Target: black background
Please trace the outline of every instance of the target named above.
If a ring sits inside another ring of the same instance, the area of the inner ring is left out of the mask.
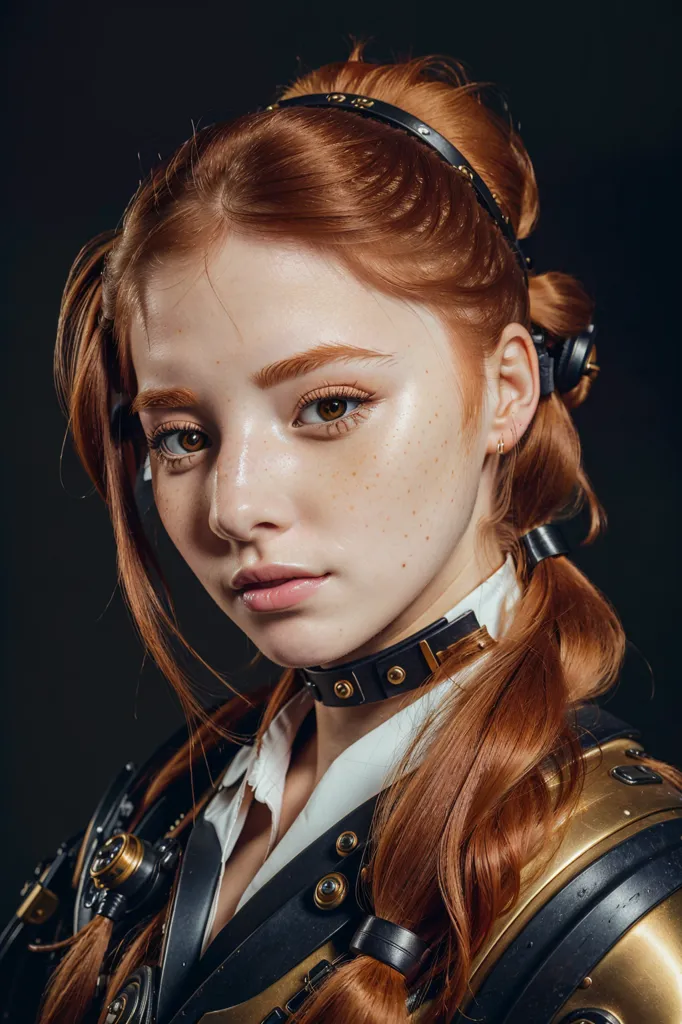
[[[17,901],[16,890],[38,859],[83,825],[110,778],[126,760],[143,758],[181,720],[176,704],[155,669],[143,667],[141,650],[117,591],[114,553],[106,511],[92,495],[67,446],[59,479],[64,423],[52,389],[51,358],[60,294],[71,262],[86,239],[117,223],[140,177],[198,127],[262,105],[298,71],[347,56],[349,35],[372,36],[367,58],[379,59],[439,52],[462,58],[477,78],[503,86],[535,163],[544,210],[533,248],[537,267],[575,272],[597,298],[602,376],[578,416],[587,470],[610,516],[610,530],[594,549],[576,551],[575,560],[613,600],[631,638],[648,657],[656,680],[622,685],[608,707],[642,727],[649,750],[680,764],[679,583],[679,420],[680,273],[679,249],[681,28],[678,3],[511,2],[404,4],[386,2],[316,4],[299,2],[275,4],[98,5],[15,3],[5,9],[3,37],[8,83],[4,134],[5,197],[3,375],[4,584],[2,728],[2,917]],[[252,653],[173,555],[166,554],[188,635],[241,686],[250,678],[236,670]]]

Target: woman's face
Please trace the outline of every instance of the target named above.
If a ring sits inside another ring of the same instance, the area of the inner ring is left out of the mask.
[[[435,620],[502,562],[499,557],[482,563],[475,535],[476,524],[490,506],[490,400],[485,395],[479,425],[464,439],[463,390],[471,386],[443,323],[425,308],[389,297],[360,282],[341,265],[297,245],[232,236],[205,264],[189,270],[169,264],[156,273],[147,293],[147,324],[135,322],[130,337],[138,386],[137,409],[150,442],[154,492],[160,516],[174,544],[213,599],[270,660],[285,666],[327,665],[371,652]],[[264,571],[271,585],[235,578],[239,572]],[[476,385],[487,389],[484,375]]]

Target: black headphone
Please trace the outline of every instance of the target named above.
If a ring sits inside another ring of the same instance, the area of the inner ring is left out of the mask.
[[[548,348],[546,333],[540,326],[533,325],[531,333],[538,357],[540,372],[540,390],[542,397],[556,391],[561,394],[572,391],[580,382],[583,376],[595,380],[600,368],[594,361],[596,328],[593,322],[586,329],[576,335],[557,339]]]

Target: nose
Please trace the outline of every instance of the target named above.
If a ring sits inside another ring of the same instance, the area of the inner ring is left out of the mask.
[[[294,505],[292,491],[295,475],[292,456],[276,438],[267,438],[250,433],[243,437],[240,443],[223,443],[214,464],[211,476],[211,491],[209,517],[209,527],[217,537],[244,543],[256,540],[258,535],[266,531],[287,530],[294,521]]]

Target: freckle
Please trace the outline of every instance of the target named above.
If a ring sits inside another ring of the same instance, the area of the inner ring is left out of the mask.
[[[406,567],[406,563],[402,563],[402,568],[405,568]]]
[[[356,476],[358,474],[355,472],[356,471],[352,472],[352,476]]]
[[[380,473],[377,472],[375,475],[377,478],[380,477]]]
[[[416,515],[416,510],[413,510],[412,513],[413,516]]]
[[[436,463],[438,463],[439,459],[437,456],[434,461]]]
[[[430,536],[428,534],[425,539],[427,540],[425,541],[429,541],[430,540]]]

